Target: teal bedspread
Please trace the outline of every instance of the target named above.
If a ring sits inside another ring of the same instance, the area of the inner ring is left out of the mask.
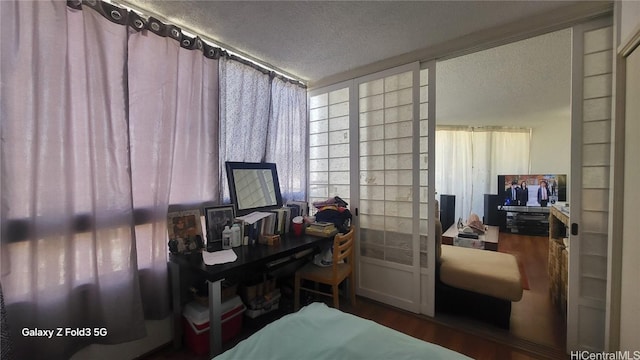
[[[330,308],[322,303],[313,303],[292,314],[285,316],[262,329],[233,348],[214,358],[218,360],[234,359],[247,360],[294,359],[298,360],[345,359],[398,359],[470,359],[461,354],[434,344],[423,341],[365,319]]]

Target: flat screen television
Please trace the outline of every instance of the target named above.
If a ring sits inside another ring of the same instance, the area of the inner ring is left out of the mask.
[[[516,206],[547,206],[559,202],[566,202],[567,196],[567,178],[566,174],[521,174],[519,175],[498,175],[498,193],[501,205]]]
[[[225,162],[231,202],[236,207],[236,216],[242,216],[255,211],[268,210],[282,207],[282,197],[275,163]]]

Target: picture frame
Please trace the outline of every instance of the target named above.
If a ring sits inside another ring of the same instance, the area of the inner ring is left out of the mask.
[[[201,210],[185,210],[183,211],[169,212],[167,216],[167,227],[169,240],[168,244],[170,252],[176,254],[186,254],[198,251],[204,248],[204,240],[202,232],[201,217]]]
[[[224,205],[212,206],[204,208],[204,214],[206,225],[206,236],[208,243],[222,241],[222,233],[226,225],[231,228],[235,220],[235,210],[232,204]]]

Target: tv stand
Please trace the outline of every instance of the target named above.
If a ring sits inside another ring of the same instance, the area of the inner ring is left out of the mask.
[[[499,210],[506,212],[506,230],[512,233],[541,236],[548,236],[549,232],[549,219],[550,207],[524,206],[500,206]]]

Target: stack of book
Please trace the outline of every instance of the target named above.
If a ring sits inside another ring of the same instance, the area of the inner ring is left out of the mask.
[[[273,229],[273,234],[278,234],[280,235],[288,233],[290,231],[291,213],[291,208],[285,207],[270,211],[276,215],[275,222]]]
[[[292,219],[298,216],[307,216],[309,212],[309,207],[307,202],[305,201],[287,201],[285,205],[286,208],[290,208],[290,218]]]
[[[308,226],[305,230],[306,234],[317,236],[325,237],[329,237],[335,235],[338,231],[334,224],[329,222],[314,222]]]

